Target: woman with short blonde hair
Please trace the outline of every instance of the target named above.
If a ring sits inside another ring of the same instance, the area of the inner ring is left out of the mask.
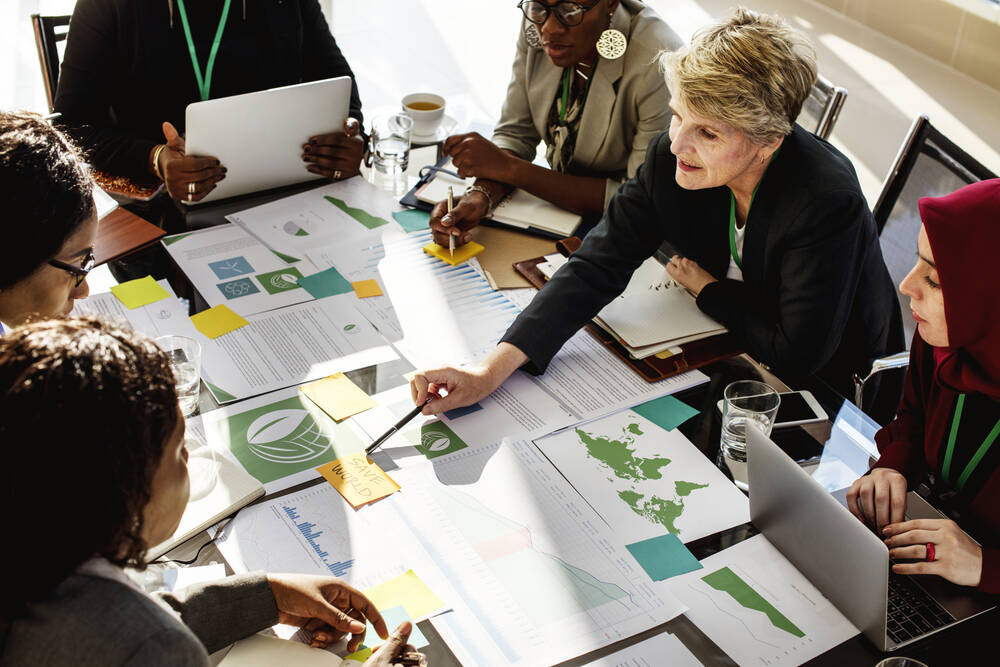
[[[816,78],[815,56],[806,39],[780,18],[739,9],[729,19],[700,31],[686,48],[661,56],[671,94],[671,129],[652,141],[638,174],[619,189],[601,222],[512,325],[494,352],[478,367],[433,369],[414,376],[414,399],[420,402],[439,387],[448,388],[447,397],[431,402],[426,410],[437,412],[480,400],[526,361],[543,370],[565,341],[625,289],[635,269],[666,241],[678,251],[666,267],[667,274],[695,294],[700,309],[727,327],[744,350],[793,385],[815,373],[846,397],[852,391],[851,374],[865,375],[874,359],[903,347],[901,320],[889,275],[882,258],[874,222],[850,161],[833,146],[793,123]]]

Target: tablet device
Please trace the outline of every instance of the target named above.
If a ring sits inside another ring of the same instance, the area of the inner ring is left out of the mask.
[[[348,115],[352,86],[350,77],[345,76],[189,104],[186,110],[186,151],[188,155],[215,156],[227,169],[227,176],[197,204],[321,178],[307,170],[302,158],[302,145],[313,135],[341,131]]]

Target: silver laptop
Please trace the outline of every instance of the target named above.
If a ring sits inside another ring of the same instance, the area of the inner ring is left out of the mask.
[[[880,650],[891,651],[993,608],[995,604],[990,597],[952,584],[936,576],[904,576],[891,573],[888,549],[874,532],[850,513],[842,502],[847,490],[831,495],[765,435],[755,429],[748,429],[748,473],[751,520],[777,549],[797,568]],[[906,518],[945,518],[915,493],[909,492],[907,499]]]
[[[190,155],[215,156],[227,169],[227,176],[198,204],[321,178],[307,169],[301,157],[303,144],[313,135],[341,131],[348,115],[352,86],[350,78],[345,76],[189,104],[186,110],[186,152]]]

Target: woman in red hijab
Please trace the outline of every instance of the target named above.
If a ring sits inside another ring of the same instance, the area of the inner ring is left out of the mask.
[[[904,396],[896,419],[875,435],[881,457],[870,474],[856,481],[848,493],[848,506],[854,514],[879,528],[894,559],[920,559],[892,566],[899,574],[936,574],[960,585],[974,586],[988,593],[1000,593],[1000,408],[1000,281],[997,270],[1000,241],[1000,178],[972,184],[944,197],[920,199],[919,208],[923,224],[918,238],[918,261],[899,287],[908,296],[918,331],[913,340]],[[904,520],[907,487],[929,492],[940,508],[974,532],[985,546],[974,543],[953,520]]]

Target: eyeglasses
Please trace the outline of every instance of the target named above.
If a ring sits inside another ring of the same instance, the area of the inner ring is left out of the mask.
[[[87,249],[87,253],[78,267],[55,259],[49,259],[48,264],[72,274],[76,277],[75,287],[79,287],[96,264],[96,259],[92,247]]]
[[[565,0],[549,5],[535,0],[521,0],[518,5],[527,20],[538,25],[544,24],[548,19],[550,12],[553,12],[556,18],[563,26],[570,27],[578,25],[583,21],[585,13],[597,5],[601,0],[595,0],[589,5],[584,6],[578,3]]]

